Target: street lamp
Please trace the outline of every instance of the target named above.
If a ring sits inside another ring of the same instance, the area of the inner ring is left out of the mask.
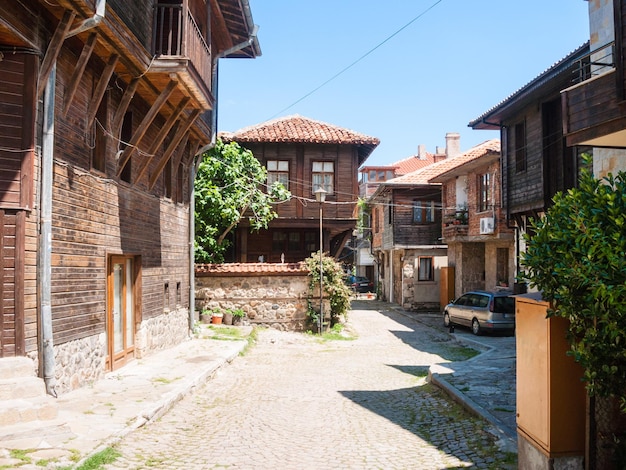
[[[322,255],[323,251],[323,245],[322,214],[323,216],[322,210],[323,204],[325,201],[326,193],[327,193],[321,185],[314,193],[316,197],[316,200],[319,204],[319,229],[320,251],[320,310],[318,322],[319,324],[319,331],[320,335],[322,334],[323,322],[323,259]]]

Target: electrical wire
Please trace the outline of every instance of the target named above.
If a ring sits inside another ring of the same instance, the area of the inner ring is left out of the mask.
[[[267,120],[271,120],[307,98],[334,80],[361,61],[371,54],[405,29],[422,17],[436,6],[444,0],[437,0],[430,6],[399,29],[350,64],[335,74],[318,86],[291,104],[275,114]]]

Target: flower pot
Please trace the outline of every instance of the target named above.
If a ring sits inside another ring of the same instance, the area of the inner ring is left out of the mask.
[[[199,316],[202,323],[207,324],[212,322],[212,317],[211,315],[203,314]]]
[[[211,321],[212,324],[222,324],[223,316],[221,315],[213,315]]]
[[[224,313],[222,323],[226,325],[232,325],[233,323],[233,315],[229,313]]]

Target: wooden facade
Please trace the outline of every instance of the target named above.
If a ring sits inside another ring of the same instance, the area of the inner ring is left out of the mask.
[[[243,262],[296,262],[304,260],[319,249],[320,203],[316,202],[314,191],[317,187],[314,178],[317,165],[327,165],[329,181],[325,187],[328,191],[322,210],[322,218],[324,251],[335,257],[339,257],[346,243],[350,240],[357,221],[357,203],[359,192],[357,175],[359,167],[379,143],[378,139],[355,133],[329,124],[298,116],[290,116],[222,136],[224,140],[237,142],[251,151],[258,160],[268,169],[268,162],[281,162],[284,170],[283,177],[292,196],[290,200],[274,207],[278,217],[270,222],[268,229],[252,233],[245,219],[237,228],[235,236],[235,248],[232,261]],[[309,137],[316,135],[324,136],[318,139]]]
[[[123,364],[127,359],[164,347],[165,340],[152,336],[152,329],[169,318],[190,316],[190,262],[189,243],[191,180],[198,150],[212,140],[213,69],[219,54],[241,43],[232,56],[254,57],[260,53],[256,40],[250,37],[254,24],[239,2],[227,0],[182,0],[169,3],[171,9],[162,16],[164,5],[147,0],[128,2],[120,0],[25,0],[4,5],[0,14],[0,339],[0,357],[24,355],[41,360],[42,289],[50,292],[52,334],[56,354],[103,334],[108,338],[103,366],[95,375]],[[42,219],[42,186],[48,178],[51,184],[49,265],[42,266],[40,227],[48,222]],[[55,376],[83,377],[60,385],[61,390],[82,385],[84,378],[95,372],[63,371],[64,365],[56,364]],[[168,36],[170,50],[157,50],[157,39]],[[189,330],[185,327],[168,339],[185,337]],[[42,283],[42,271],[50,269],[50,281]],[[49,177],[44,162],[48,157],[52,163]],[[52,126],[45,128],[47,115]]]
[[[539,214],[549,207],[554,193],[573,187],[576,183],[579,170],[581,149],[568,146],[564,137],[561,91],[570,85],[578,66],[578,61],[588,53],[589,47],[586,43],[498,105],[469,124],[473,129],[485,129],[500,130],[502,145],[501,171],[502,201],[508,219],[516,221],[520,226],[524,225],[522,218]]]

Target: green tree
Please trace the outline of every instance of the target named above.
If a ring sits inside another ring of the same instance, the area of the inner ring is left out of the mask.
[[[527,271],[524,276],[531,286],[536,286],[554,307],[548,314],[567,318],[570,322],[570,354],[583,366],[586,386],[590,396],[618,398],[622,410],[626,410],[626,174],[623,172],[598,180],[586,168],[582,172],[579,187],[557,194],[545,217],[532,222],[532,236],[526,236],[527,248],[521,263]]]
[[[278,181],[270,187],[266,187],[267,175],[266,170],[249,150],[243,148],[234,142],[226,144],[219,139],[215,146],[203,155],[195,181],[195,260],[200,263],[212,263],[223,262],[224,252],[231,245],[227,236],[245,216],[249,221],[251,230],[266,229],[269,222],[277,216],[272,205],[289,199],[290,193]]]

